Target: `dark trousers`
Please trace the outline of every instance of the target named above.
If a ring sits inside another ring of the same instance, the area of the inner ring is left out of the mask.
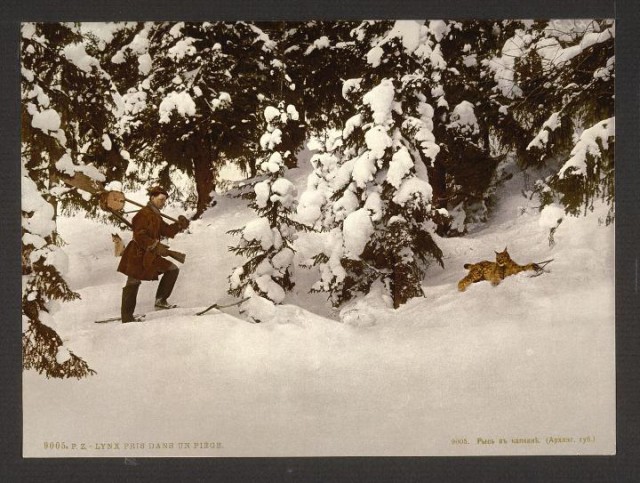
[[[141,280],[128,276],[126,284],[123,290],[121,310],[122,321],[124,322],[133,320],[133,316],[136,304],[137,295]],[[172,292],[179,274],[179,269],[175,264],[171,263],[169,269],[162,273],[162,276],[156,292],[156,300],[165,300],[170,296]]]
[[[156,300],[166,300],[171,294],[175,285],[179,272],[179,267],[170,262],[170,267],[165,272],[161,272],[162,276],[156,292]],[[126,285],[141,285],[141,280],[129,276],[127,279]]]

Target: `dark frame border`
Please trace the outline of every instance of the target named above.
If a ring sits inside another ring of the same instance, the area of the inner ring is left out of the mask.
[[[150,480],[157,481],[203,480],[244,481],[380,481],[640,481],[639,377],[640,347],[639,327],[635,324],[640,313],[638,244],[640,220],[639,158],[640,78],[639,74],[640,14],[635,0],[530,0],[523,2],[516,0],[455,0],[347,0],[178,0],[114,0],[107,2],[72,0],[10,0],[4,4],[0,33],[0,65],[4,66],[0,79],[0,121],[2,128],[0,139],[0,215],[2,260],[0,292],[3,304],[1,319],[5,330],[0,340],[1,427],[0,438],[0,474],[4,481],[88,481]],[[617,158],[619,162],[616,176],[616,322],[617,402],[617,455],[609,457],[490,457],[358,458],[219,458],[57,459],[22,459],[22,396],[20,326],[20,262],[20,216],[19,115],[19,25],[20,21],[125,20],[270,20],[387,18],[544,18],[616,18],[616,55],[618,59],[616,73]]]

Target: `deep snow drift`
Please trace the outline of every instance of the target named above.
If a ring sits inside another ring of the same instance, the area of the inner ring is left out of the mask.
[[[590,454],[615,452],[614,281],[614,227],[600,224],[607,212],[598,208],[586,217],[565,218],[555,234],[555,247],[548,246],[550,212],[539,214],[535,202],[522,196],[523,177],[518,172],[499,192],[499,202],[489,223],[464,238],[437,239],[445,255],[445,270],[434,263],[424,281],[425,296],[394,310],[380,287],[339,311],[331,308],[323,295],[306,293],[317,277],[313,270],[297,268],[297,286],[280,307],[261,308],[262,324],[252,324],[232,311],[196,317],[192,314],[217,301],[229,301],[227,278],[239,261],[226,250],[236,239],[225,232],[241,227],[255,216],[243,200],[218,195],[218,204],[171,242],[171,248],[188,254],[171,301],[183,307],[170,312],[152,312],[156,282],[143,282],[136,312],[149,314],[142,324],[93,324],[94,320],[118,314],[124,276],[118,273],[110,234],[118,230],[78,216],[58,220],[69,261],[68,282],[83,299],[60,306],[49,322],[65,340],[65,347],[85,359],[98,375],[82,380],[49,380],[30,371],[24,374],[24,456],[239,456],[512,454]],[[517,263],[554,259],[549,272],[534,278],[528,272],[508,278],[495,288],[486,282],[471,285],[464,294],[457,291],[457,281],[466,274],[462,264],[491,258],[506,245]],[[298,262],[313,253],[320,235],[304,233],[296,242]],[[291,170],[287,175],[302,192],[309,169]],[[180,215],[179,209],[168,207],[167,214]]]

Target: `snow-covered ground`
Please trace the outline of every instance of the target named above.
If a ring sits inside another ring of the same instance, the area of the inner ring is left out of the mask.
[[[426,296],[393,310],[379,288],[338,312],[330,307],[323,295],[306,293],[315,279],[313,270],[298,268],[296,290],[256,325],[232,312],[193,316],[197,310],[227,299],[228,276],[239,261],[226,250],[236,239],[225,232],[240,227],[255,216],[243,200],[219,195],[217,205],[171,242],[172,248],[188,254],[171,301],[184,308],[169,312],[152,312],[156,282],[142,283],[136,312],[149,314],[142,324],[93,324],[94,320],[118,314],[124,276],[118,273],[110,234],[117,230],[79,216],[58,220],[69,258],[68,282],[83,298],[60,306],[51,322],[69,349],[86,360],[98,375],[81,380],[48,380],[31,371],[24,374],[24,456],[221,456],[559,454],[613,453],[615,449],[614,282],[614,227],[598,223],[607,212],[598,208],[587,217],[566,218],[555,233],[556,246],[548,246],[549,227],[532,202],[522,196],[523,180],[519,173],[499,191],[499,201],[489,223],[466,237],[437,240],[445,255],[445,269],[432,265],[423,283]],[[491,258],[507,245],[512,258],[521,263],[555,259],[541,277],[518,274],[494,288],[487,282],[471,285],[464,294],[457,291],[457,281],[467,273],[462,264]],[[319,235],[304,234],[297,240],[298,260],[312,253]],[[302,191],[309,169],[291,170],[287,175]],[[167,213],[177,215],[179,211],[168,206]]]

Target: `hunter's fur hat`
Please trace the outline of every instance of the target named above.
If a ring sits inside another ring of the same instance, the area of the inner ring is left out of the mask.
[[[169,197],[168,191],[158,185],[157,185],[148,189],[147,193],[150,198],[153,197],[163,194],[167,197]]]

